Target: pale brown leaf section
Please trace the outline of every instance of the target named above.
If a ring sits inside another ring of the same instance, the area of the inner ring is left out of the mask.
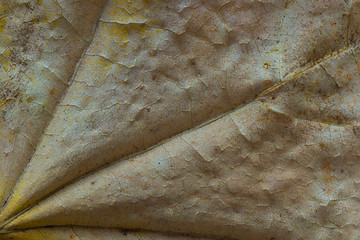
[[[358,173],[360,125],[359,106],[360,69],[359,30],[359,1],[197,1],[131,1],[111,0],[106,3],[95,33],[79,64],[71,85],[62,99],[33,156],[0,217],[6,223],[4,231],[16,231],[13,235],[39,234],[38,230],[21,233],[18,229],[65,225],[82,225],[85,236],[95,233],[98,228],[141,229],[150,231],[229,239],[355,239],[359,237],[359,197],[356,190],[360,181]],[[48,233],[60,237],[71,229],[62,228]],[[63,16],[74,24],[82,20],[71,15]],[[87,28],[73,26],[82,38],[87,39],[82,33]],[[14,92],[9,92],[9,99],[15,98]],[[69,9],[69,4],[58,4]]]

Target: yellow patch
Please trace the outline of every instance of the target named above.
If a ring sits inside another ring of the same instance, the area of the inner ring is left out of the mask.
[[[9,8],[10,7],[6,4],[2,3],[0,3],[0,15],[4,15],[8,12]]]
[[[128,30],[126,26],[124,26],[116,24],[106,24],[105,27],[105,31],[109,33],[110,36],[115,37],[119,40],[123,42],[125,42],[129,40],[128,35]]]
[[[0,21],[0,33],[4,33],[4,32],[6,28],[6,22],[7,22],[5,18],[1,18]]]

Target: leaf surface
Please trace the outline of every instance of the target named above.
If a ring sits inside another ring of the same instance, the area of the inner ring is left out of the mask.
[[[69,58],[78,60],[77,68],[73,65],[66,79],[73,78],[66,90],[64,86],[49,110],[49,116],[36,115],[42,122],[37,128],[22,122],[16,122],[29,137],[29,130],[39,134],[27,142],[7,143],[9,153],[21,148],[14,165],[18,173],[9,177],[4,173],[4,180],[11,183],[2,188],[4,205],[0,217],[5,232],[18,231],[22,229],[55,226],[82,226],[90,232],[97,228],[141,229],[157,232],[240,239],[304,239],[355,238],[359,236],[357,184],[360,180],[357,172],[359,156],[359,117],[360,52],[359,48],[360,2],[356,1],[189,1],[130,1],[111,0],[104,2],[91,2],[92,10],[80,1],[60,1],[55,5],[63,9],[79,9],[75,15],[64,11],[63,17],[71,27],[72,33],[84,40],[82,57],[65,54]],[[14,105],[20,114],[24,114],[21,100],[4,100],[4,106]],[[34,96],[41,97],[45,89],[34,86]],[[0,171],[8,172],[10,168],[4,159]],[[63,56],[51,55],[51,61],[64,60]],[[53,67],[64,74],[60,64]],[[90,16],[82,18],[84,12],[91,12]],[[9,136],[8,129],[4,127],[4,136]],[[34,111],[24,111],[34,117]],[[18,46],[11,42],[4,46]],[[40,78],[39,83],[49,83]],[[20,3],[8,9],[16,9]],[[91,34],[92,25],[96,30]]]
[[[0,1],[0,110],[1,114],[0,125],[0,206],[4,205],[15,184],[32,155],[48,123],[51,119],[55,109],[66,89],[73,73],[76,69],[75,66],[91,38],[93,28],[100,10],[99,4],[102,4],[102,0],[90,1],[59,1],[48,1]],[[77,11],[81,16],[75,17]]]
[[[105,239],[110,240],[175,240],[212,240],[208,238],[200,238],[184,236],[167,235],[156,233],[140,231],[130,231],[111,228],[106,229],[98,228],[67,227],[61,227],[59,228],[42,228],[15,232],[6,234],[6,239],[15,240],[72,240],[84,240],[82,239],[91,240]]]

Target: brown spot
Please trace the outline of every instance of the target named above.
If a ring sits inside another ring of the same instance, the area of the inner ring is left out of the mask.
[[[263,67],[266,69],[268,69],[272,66],[268,63],[264,63]]]
[[[29,96],[26,100],[27,103],[30,103],[32,101],[30,97]]]
[[[323,161],[322,161],[321,165],[321,169],[325,172],[329,174],[333,171],[332,170],[329,162],[325,160]]]
[[[216,146],[214,148],[214,152],[217,153],[217,154],[221,152],[221,151],[220,147]]]
[[[55,92],[55,90],[53,89],[50,90],[50,95],[53,95]]]
[[[146,111],[149,112],[152,110],[150,108],[146,108]]]
[[[300,86],[300,91],[304,91],[305,90],[305,86],[306,85],[302,84]]]
[[[152,75],[152,80],[154,80],[158,77],[156,75]]]
[[[94,185],[96,181],[94,181],[90,183],[92,184],[93,185]]]
[[[9,153],[7,153],[6,152],[5,157],[8,157],[9,155]]]
[[[353,131],[354,135],[358,135],[360,132],[360,126],[353,126]]]

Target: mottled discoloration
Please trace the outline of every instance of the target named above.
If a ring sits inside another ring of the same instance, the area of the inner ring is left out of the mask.
[[[0,106],[4,105],[9,102],[12,101],[16,101],[20,96],[19,90],[17,86],[14,86],[14,84],[8,84],[1,82],[0,83]]]
[[[75,66],[87,44],[82,38],[87,38],[91,31],[81,36],[74,30],[75,26],[80,23],[93,26],[96,20],[100,7],[86,1],[88,13],[86,17],[77,22],[70,22],[64,17],[68,12],[83,9],[80,5],[82,1],[76,1],[71,9],[61,9],[57,2],[50,0],[45,2],[30,0],[28,1],[0,1],[0,110],[1,114],[0,127],[0,202],[1,206],[8,197],[17,180],[34,151],[38,142],[52,115],[59,100],[63,94],[69,80],[74,71]],[[61,1],[62,5],[70,1]]]
[[[360,11],[360,1],[358,0],[353,0],[352,3],[349,20],[348,29],[348,40],[349,44],[354,44],[360,37],[360,21],[359,17]]]

